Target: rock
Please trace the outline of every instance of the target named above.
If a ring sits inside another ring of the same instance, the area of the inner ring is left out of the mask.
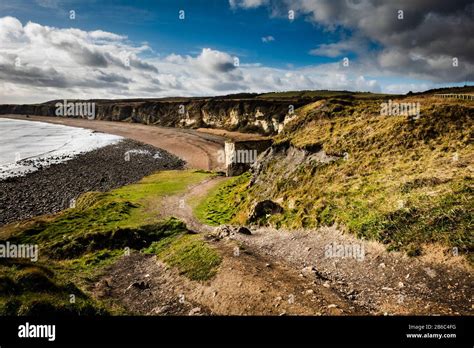
[[[330,285],[328,281],[327,281],[323,283],[323,286],[327,288],[330,288]]]
[[[237,233],[238,233],[246,235],[250,235],[252,234],[251,231],[247,228],[243,226],[242,226],[238,228]]]
[[[309,289],[307,290],[306,290],[305,294],[309,295],[314,294],[314,290],[310,289]]]
[[[166,314],[171,308],[172,307],[168,306],[164,305],[166,306],[157,307],[152,310],[152,314],[158,315],[162,314]]]
[[[95,287],[98,295],[98,297],[103,297],[110,296],[111,290],[111,288],[107,280],[104,279],[97,283]]]
[[[233,230],[231,226],[227,225],[223,225],[216,227],[213,231],[207,234],[206,237],[207,239],[218,240],[228,237],[233,233]]]
[[[143,281],[136,281],[134,282],[128,286],[128,288],[124,291],[127,291],[131,289],[132,288],[136,288],[140,290],[150,289],[148,288],[150,288],[149,284]]]
[[[254,223],[263,218],[265,218],[269,215],[277,214],[283,212],[283,208],[278,204],[270,200],[265,200],[257,203],[254,208],[250,216],[248,221],[251,223]]]
[[[313,267],[309,266],[306,267],[305,267],[301,270],[301,274],[303,274],[303,276],[308,277],[314,275]]]
[[[425,271],[429,277],[434,278],[438,275],[437,274],[433,269],[429,268],[424,268]]]
[[[312,267],[312,270],[315,276],[320,279],[323,280],[327,281],[330,279],[328,278],[324,275],[324,274],[320,272],[314,267]]]
[[[327,306],[328,309],[333,308],[337,308],[337,305],[335,304],[331,304]]]
[[[385,268],[386,267],[384,263],[380,263],[379,266],[381,268]]]
[[[190,310],[192,311],[189,312],[189,316],[198,315],[200,315],[201,311],[201,308],[200,307],[196,307]]]
[[[238,233],[246,235],[250,235],[252,234],[250,230],[244,226],[236,227],[228,225],[222,225],[217,227],[211,232],[206,235],[207,240],[208,239],[215,240],[220,240],[224,238],[229,238],[233,236],[237,233]]]

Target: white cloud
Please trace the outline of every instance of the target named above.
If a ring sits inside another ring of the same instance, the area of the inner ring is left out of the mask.
[[[88,34],[91,39],[98,40],[107,40],[118,41],[127,39],[127,36],[119,35],[113,33],[107,32],[101,30],[97,30],[95,31],[89,32]]]
[[[275,38],[272,36],[266,36],[261,38],[262,42],[266,43],[270,42],[275,41]]]
[[[311,50],[310,54],[335,58],[350,52],[357,52],[358,58],[365,66],[398,76],[406,76],[441,83],[456,83],[474,80],[474,35],[474,22],[472,16],[474,12],[474,3],[470,0],[461,0],[450,2],[443,0],[417,1],[397,0],[389,1],[367,0],[270,0],[266,2],[258,2],[258,6],[268,6],[273,16],[286,17],[289,9],[319,26],[334,33],[343,31],[349,38],[345,37],[336,43],[323,43]],[[233,7],[248,8],[243,1],[237,1]],[[455,68],[452,63],[452,58],[457,58],[461,63]],[[400,9],[403,11],[403,19],[398,18]],[[375,43],[378,49],[373,49]]]
[[[205,47],[198,54],[192,55],[171,54],[167,56],[155,55],[147,45],[134,45],[124,35],[97,30],[89,32],[77,29],[60,29],[29,22],[25,25],[13,17],[0,18],[0,103],[27,103],[66,98],[118,98],[221,95],[242,92],[258,92],[312,89],[341,89],[380,92],[382,88],[376,79],[368,77],[368,71],[374,71],[368,66],[352,61],[350,70],[337,63],[295,68],[279,68],[267,67],[258,62],[246,62],[242,57],[239,66],[234,65],[234,56],[229,53]],[[152,58],[141,57],[145,51]],[[392,90],[399,90],[393,85]]]
[[[230,3],[231,8],[235,8],[239,7],[244,8],[256,8],[263,5],[268,3],[268,0],[229,0],[229,5]]]

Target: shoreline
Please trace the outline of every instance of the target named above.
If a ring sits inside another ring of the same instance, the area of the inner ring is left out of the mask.
[[[134,123],[99,120],[90,120],[78,118],[74,118],[27,115],[6,115],[0,115],[0,118],[33,121],[83,128],[108,134],[117,135],[162,149],[184,160],[189,168],[196,169],[218,171],[224,171],[224,164],[219,162],[218,155],[220,150],[224,149],[225,138],[229,136],[233,138],[239,136],[245,138],[248,134],[232,132],[226,135],[209,132],[202,132],[191,129],[181,129]]]
[[[29,174],[42,168],[69,160],[81,154],[103,147],[117,143],[124,139],[123,137],[95,131],[83,128],[73,127],[42,122],[31,122],[23,120],[0,118],[1,151],[0,156],[0,181],[9,178]]]
[[[129,139],[125,139],[113,144],[80,154],[67,161],[46,166],[26,175],[7,178],[0,182],[0,226],[17,222],[37,216],[56,213],[69,207],[81,194],[91,191],[106,191],[132,183],[136,182],[148,175],[159,170],[176,169],[183,169],[185,165],[184,161],[165,150]]]

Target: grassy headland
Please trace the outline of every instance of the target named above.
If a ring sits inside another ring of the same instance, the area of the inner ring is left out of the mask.
[[[472,262],[474,201],[472,172],[474,161],[473,135],[474,131],[473,117],[474,107],[469,101],[437,99],[431,96],[403,98],[399,102],[419,102],[421,107],[419,119],[408,116],[381,116],[380,112],[382,100],[378,98],[339,97],[314,102],[297,110],[295,117],[275,139],[274,151],[265,161],[262,169],[252,177],[247,174],[222,185],[211,193],[197,209],[197,215],[204,221],[212,223],[245,223],[257,201],[270,199],[281,204],[285,210],[259,222],[280,227],[294,228],[338,224],[360,237],[384,242],[389,250],[404,250],[410,255],[418,255],[423,252],[423,245],[435,243],[469,256]],[[310,155],[321,151],[337,159],[326,163],[307,159]],[[288,154],[290,149],[306,152],[305,160],[299,162]]]
[[[94,300],[81,290],[81,286],[99,273],[101,269],[117,260],[131,250],[156,254],[160,259],[181,271],[185,275],[194,280],[205,280],[213,276],[220,261],[219,254],[197,235],[190,235],[184,223],[174,218],[163,219],[159,217],[157,209],[163,197],[183,192],[189,185],[196,184],[212,174],[192,171],[164,171],[147,177],[135,184],[129,185],[106,193],[90,192],[81,196],[74,207],[53,216],[38,217],[27,221],[3,227],[0,231],[0,237],[5,241],[17,244],[35,244],[39,246],[40,256],[38,262],[34,262],[17,259],[3,259],[0,263],[0,315],[33,315],[47,312],[54,314],[103,314],[121,312],[120,308],[111,308]],[[74,301],[70,301],[73,294]]]

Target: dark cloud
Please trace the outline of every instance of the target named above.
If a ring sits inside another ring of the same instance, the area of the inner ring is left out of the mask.
[[[64,40],[58,43],[54,43],[54,46],[62,50],[67,52],[71,57],[74,60],[81,65],[85,65],[91,67],[101,67],[103,68],[108,66],[108,62],[106,58],[104,53],[94,50],[88,48],[78,42],[66,41]]]
[[[379,57],[362,53],[363,49],[358,51],[360,60],[370,60],[370,64],[384,72],[390,71],[439,82],[457,82],[471,80],[474,67],[474,2],[470,0],[395,0],[391,1],[371,0],[274,0],[267,3],[274,15],[287,16],[290,9],[329,30],[337,30],[341,28],[352,31],[352,34],[382,46]],[[338,43],[321,45],[312,50],[311,54],[335,57],[352,49],[357,50],[354,45],[355,41],[345,39]],[[459,66],[453,67],[452,58],[458,58]],[[369,52],[369,47],[367,43],[363,50]],[[247,7],[244,2],[238,2],[243,8]],[[403,19],[399,19],[399,15],[403,15]],[[231,5],[236,7],[236,1]]]
[[[38,67],[24,65],[17,67],[13,64],[2,64],[0,66],[0,81],[2,81],[31,86],[52,87],[57,87],[61,88],[68,87],[69,85],[67,78],[51,67],[43,69]]]
[[[99,75],[97,76],[97,80],[108,83],[120,83],[125,84],[133,82],[133,80],[120,75],[115,73],[106,73],[102,71],[98,71]]]
[[[153,72],[158,73],[158,69],[154,66],[148,63],[138,59],[131,59],[130,62],[130,66],[131,66],[138,69],[146,71],[150,71]]]

